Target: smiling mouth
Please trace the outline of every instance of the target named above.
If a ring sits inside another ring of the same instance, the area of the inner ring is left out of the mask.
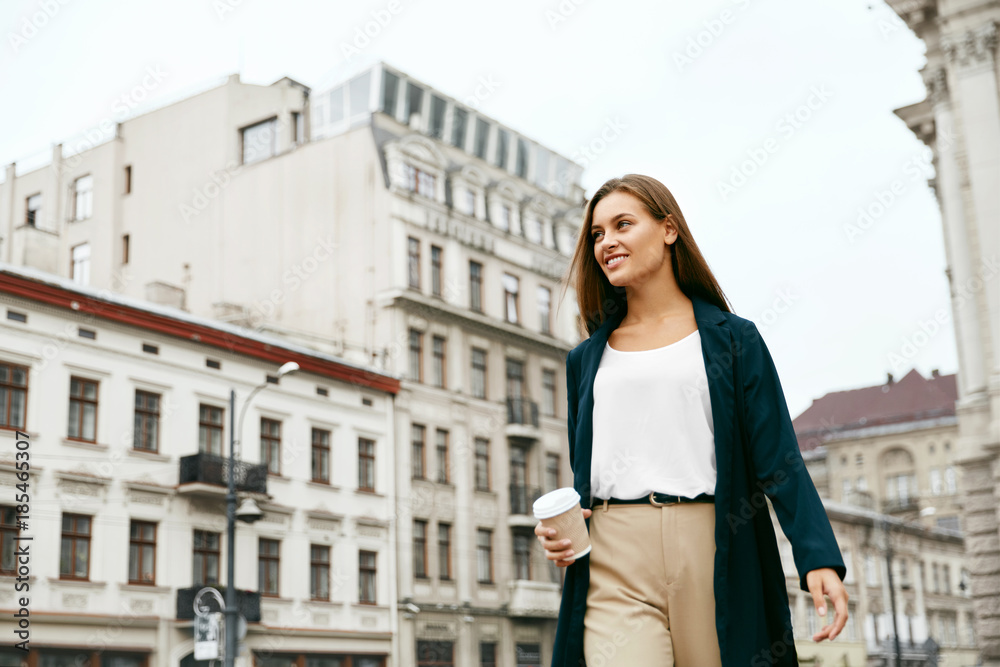
[[[627,254],[626,256],[621,256],[614,258],[605,265],[610,270],[616,267],[628,258]]]

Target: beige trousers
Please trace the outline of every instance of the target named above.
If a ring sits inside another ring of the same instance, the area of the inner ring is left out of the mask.
[[[715,509],[712,503],[685,503],[658,507],[647,504],[594,506],[590,522],[590,579],[584,623],[584,651],[587,667],[722,667],[715,618],[715,601],[714,597]]]

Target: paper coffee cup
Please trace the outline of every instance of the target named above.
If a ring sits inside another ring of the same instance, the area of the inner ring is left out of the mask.
[[[582,512],[579,493],[571,486],[552,491],[538,498],[533,504],[534,515],[546,528],[555,528],[556,534],[552,539],[558,540],[569,539],[574,553],[568,560],[574,560],[587,554],[592,550],[589,534]]]

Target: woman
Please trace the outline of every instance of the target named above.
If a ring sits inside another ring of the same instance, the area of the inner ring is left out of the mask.
[[[670,191],[653,177],[632,174],[607,181],[589,201],[570,270],[589,337],[567,356],[570,461],[592,544],[591,552],[575,560],[567,542],[539,523],[534,530],[549,559],[567,569],[555,641],[553,667],[685,667],[797,665],[784,575],[765,498],[769,498],[791,546],[802,589],[811,593],[818,615],[827,617],[825,594],[832,601],[836,617],[812,637],[816,642],[837,637],[847,621],[846,570],[828,518],[800,455],[781,387],[770,355],[753,322],[732,314]]]

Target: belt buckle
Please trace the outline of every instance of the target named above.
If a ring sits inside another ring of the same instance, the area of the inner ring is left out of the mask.
[[[656,492],[655,491],[650,493],[649,498],[651,505],[658,507],[671,506],[669,505],[677,504],[677,502],[670,502],[662,503],[655,500],[654,496]]]

